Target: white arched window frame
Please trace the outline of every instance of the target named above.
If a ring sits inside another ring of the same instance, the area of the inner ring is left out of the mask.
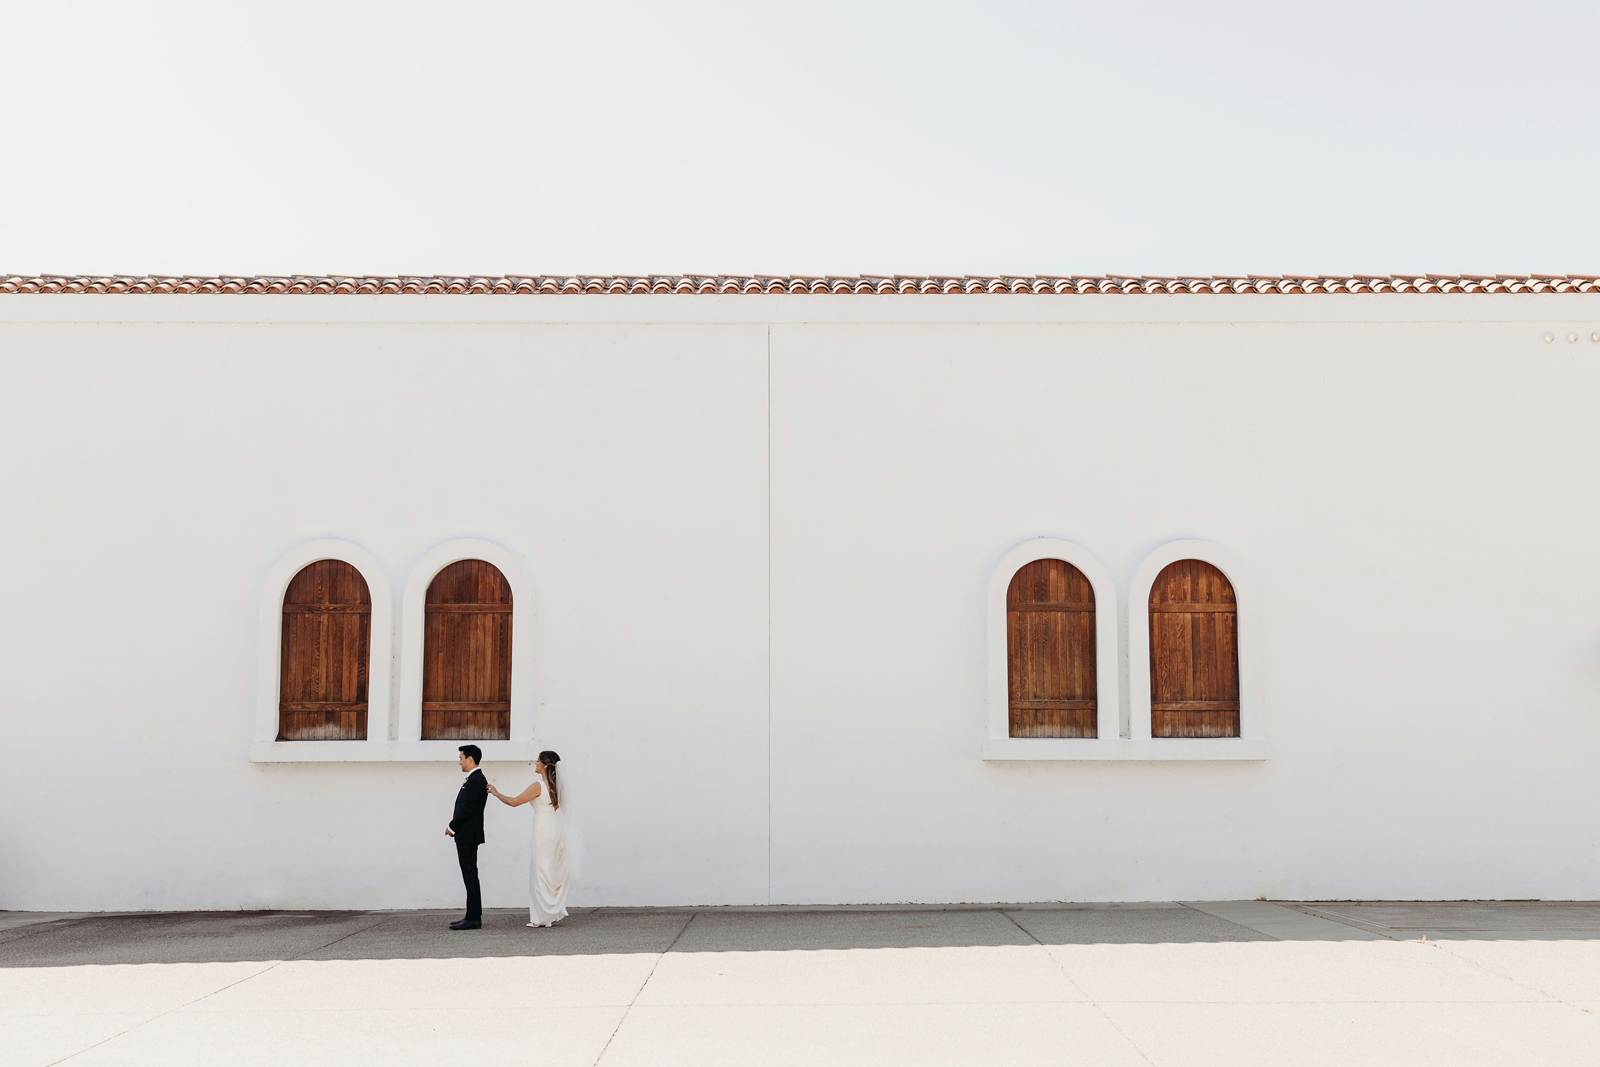
[[[386,572],[371,554],[352,542],[339,539],[319,539],[300,544],[281,557],[268,572],[262,584],[259,605],[257,695],[254,734],[250,756],[255,762],[354,761],[389,758],[392,698],[394,607]],[[324,560],[338,560],[352,565],[365,579],[372,603],[368,674],[368,735],[365,741],[278,741],[283,600],[291,580],[308,565]]]
[[[474,741],[483,751],[485,760],[536,759],[533,740],[533,674],[534,598],[531,580],[519,557],[506,546],[484,539],[456,539],[440,545],[426,553],[413,568],[407,580],[401,610],[401,642],[399,696],[399,745],[406,754],[399,758],[455,758],[460,741],[422,741],[422,687],[426,594],[435,576],[447,566],[463,560],[484,560],[499,569],[511,587],[513,604],[509,741]]]
[[[1253,578],[1238,556],[1216,544],[1200,540],[1177,540],[1161,546],[1148,556],[1136,571],[1129,590],[1129,655],[1130,745],[1152,754],[1144,758],[1261,760],[1266,758],[1266,736],[1259,671],[1260,635],[1264,630],[1261,601]],[[1237,607],[1237,631],[1240,696],[1240,736],[1236,738],[1152,738],[1152,700],[1150,683],[1149,596],[1155,580],[1169,564],[1188,559],[1200,560],[1219,568],[1233,586]]]
[[[988,713],[983,755],[985,760],[1040,759],[1119,759],[1118,600],[1111,572],[1092,552],[1074,542],[1053,538],[1035,538],[1013,548],[997,564],[990,579],[987,602],[988,665]],[[1076,567],[1089,580],[1095,596],[1097,738],[1014,738],[1009,736],[1008,661],[1006,603],[1009,586],[1016,572],[1027,564],[1044,559],[1060,559]]]

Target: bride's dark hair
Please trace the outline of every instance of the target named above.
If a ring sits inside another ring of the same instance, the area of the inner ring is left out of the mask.
[[[540,753],[538,758],[540,763],[544,766],[544,777],[549,789],[551,803],[553,808],[559,808],[559,803],[556,765],[561,759],[555,751],[545,750]]]

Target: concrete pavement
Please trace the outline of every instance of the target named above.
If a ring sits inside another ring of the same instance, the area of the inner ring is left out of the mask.
[[[451,933],[445,912],[155,913],[59,916],[0,913],[0,1062],[12,1067],[182,1064],[654,1064],[981,1063],[1217,1065],[1268,1064],[1592,1064],[1600,1061],[1600,904],[1281,904],[1242,901],[1185,904],[828,908],[597,909],[580,911],[555,930],[528,930],[524,912],[491,911],[481,932]]]

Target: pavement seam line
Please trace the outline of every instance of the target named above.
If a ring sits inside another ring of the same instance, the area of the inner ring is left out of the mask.
[[[1254,933],[1260,934],[1273,940],[1281,942],[1287,939],[1247,925],[1243,923],[1228,919],[1190,904],[1179,902],[1180,906],[1204,915],[1238,926],[1242,929],[1248,930]],[[1259,902],[1262,903],[1271,903],[1269,902]]]
[[[1454,958],[1495,976],[1520,988],[1529,990],[1555,1003],[1574,1008],[1587,1015],[1594,1015],[1592,1010],[1567,1001],[1546,990],[1502,973],[1481,962],[1447,948],[1442,942],[1427,939],[1425,934],[1418,938],[1401,937],[1402,931],[1355,917],[1302,904],[1282,904],[1266,902],[1318,918],[1374,933],[1400,944],[1411,944],[1437,948]]]
[[[698,917],[699,911],[693,911],[672,941],[657,958],[650,971],[625,1008],[618,1022],[594,1061],[594,1067],[598,1067],[631,1011],[666,955],[673,949],[692,923]]]
[[[379,921],[350,932],[290,960],[274,961],[260,970],[211,991],[195,999],[152,1016],[102,1040],[51,1062],[47,1067],[53,1067],[119,1038],[143,1026],[193,1005],[268,972],[285,963],[303,960],[312,952],[319,952],[347,938],[374,928],[394,919],[396,914],[389,914]]]
[[[1393,928],[1387,927],[1358,918],[1334,912],[1327,911],[1303,904],[1278,904],[1274,902],[1267,902],[1314,917],[1330,921],[1356,929],[1378,934],[1393,941],[1402,942],[1407,939],[1397,936]]]
[[[1431,946],[1440,950],[1456,959],[1478,968],[1521,988],[1527,989],[1547,998],[1552,1002],[1573,1008],[1587,1015],[1594,1016],[1592,1010],[1570,1002],[1542,988],[1521,981],[1509,975],[1504,974],[1482,962],[1463,955],[1446,947],[1443,943],[1431,940],[1421,941],[1413,940],[1406,943]]]
[[[1145,1062],[1154,1066],[1154,1062],[1150,1057],[1110,1016],[1096,999],[1074,979],[1062,964],[1039,938],[1020,924],[1010,913],[1002,909],[997,909],[1001,915],[1027,937],[1044,952],[1047,958],[1063,976],[1070,986],[1078,991],[1105,1020],[1140,1056]]]
[[[1309,915],[1376,933],[1398,943],[1425,945],[1437,948],[1454,958],[1511,983],[1517,987],[1529,990],[1555,1003],[1574,1008],[1587,1015],[1594,1016],[1592,1010],[1567,1001],[1546,990],[1502,973],[1481,962],[1445,947],[1444,943],[1427,939],[1424,933],[1420,938],[1407,938],[1400,936],[1401,931],[1357,918],[1303,904],[1290,904],[1285,906]]]
[[[68,918],[32,923],[2,931],[0,934],[8,934],[16,932],[17,936],[4,939],[0,944],[10,944],[51,928],[58,930],[92,919],[106,917],[105,913],[93,913]]]

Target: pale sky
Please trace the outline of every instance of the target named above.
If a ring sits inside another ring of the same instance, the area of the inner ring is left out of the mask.
[[[48,4],[10,0],[0,18],[0,273],[463,274],[647,273],[900,274],[1600,273],[1600,4],[1589,2],[961,3],[500,3]]]

